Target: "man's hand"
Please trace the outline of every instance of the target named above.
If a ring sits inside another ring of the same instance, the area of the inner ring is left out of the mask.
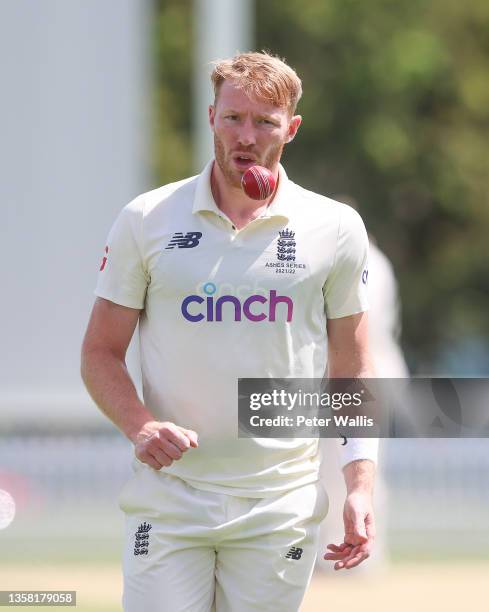
[[[338,545],[330,544],[326,547],[332,552],[324,554],[324,560],[336,561],[334,570],[350,569],[358,565],[370,556],[375,536],[375,527],[371,494],[363,491],[348,494],[345,502],[343,514],[345,531],[344,542]]]
[[[156,470],[160,470],[163,467],[168,467],[176,460],[180,459],[189,448],[198,446],[198,436],[196,432],[187,429],[169,422],[150,421],[145,423],[135,437],[134,442],[136,457],[142,462],[147,464]]]

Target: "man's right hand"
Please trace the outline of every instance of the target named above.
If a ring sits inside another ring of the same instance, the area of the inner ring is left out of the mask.
[[[156,470],[160,470],[163,467],[168,467],[176,460],[180,459],[189,448],[194,448],[198,447],[198,436],[196,432],[174,424],[170,422],[149,421],[145,423],[135,437],[134,441],[135,451],[135,456],[142,462],[147,464]]]

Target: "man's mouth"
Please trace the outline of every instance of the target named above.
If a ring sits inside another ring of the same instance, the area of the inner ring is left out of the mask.
[[[240,170],[246,171],[250,167],[256,164],[256,159],[254,156],[245,154],[238,154],[233,156],[233,161],[236,167]]]

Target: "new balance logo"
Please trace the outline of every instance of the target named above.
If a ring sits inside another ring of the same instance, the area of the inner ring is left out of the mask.
[[[136,533],[135,534],[135,540],[134,555],[148,555],[149,539],[149,532],[153,525],[145,523],[140,524]]]
[[[285,558],[296,560],[298,560],[302,557],[303,549],[299,547],[291,547],[289,551],[286,555]]]
[[[176,232],[173,236],[165,250],[174,249],[175,247],[180,248],[192,248],[197,246],[202,236],[202,232],[187,232],[185,235],[181,232]]]

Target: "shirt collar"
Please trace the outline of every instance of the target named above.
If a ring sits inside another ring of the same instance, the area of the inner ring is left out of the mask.
[[[211,188],[211,174],[214,162],[214,158],[208,162],[200,175],[198,176],[192,212],[194,214],[204,211],[209,211],[219,215],[222,213],[215,202]],[[290,219],[290,192],[292,183],[289,180],[283,166],[279,163],[279,178],[278,185],[275,196],[270,204],[261,216],[265,218],[279,216]]]

